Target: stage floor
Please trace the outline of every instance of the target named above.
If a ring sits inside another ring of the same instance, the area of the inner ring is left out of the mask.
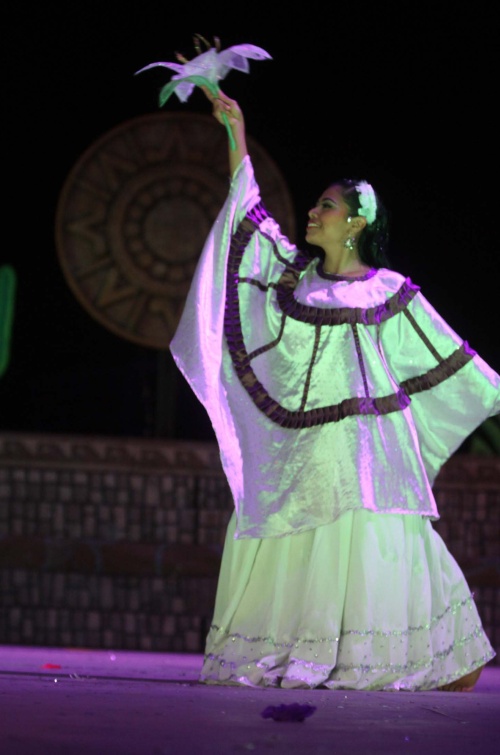
[[[4,755],[84,755],[162,755],[246,753],[309,753],[316,755],[384,755],[404,753],[496,755],[500,750],[500,666],[488,665],[473,693],[419,692],[354,692],[319,690],[284,690],[200,685],[196,680],[201,664],[201,655],[32,647],[0,646],[0,752]],[[279,722],[260,716],[265,707],[306,703],[317,708],[304,722]]]

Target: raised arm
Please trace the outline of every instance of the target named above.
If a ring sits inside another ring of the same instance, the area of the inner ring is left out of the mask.
[[[246,141],[244,117],[242,112],[237,102],[229,97],[219,90],[218,96],[215,98],[208,92],[204,89],[206,95],[212,103],[213,107],[213,115],[221,124],[225,125],[224,116],[226,117],[232,132],[235,143],[235,149],[229,148],[229,156],[230,172],[232,176],[241,162],[248,153]]]

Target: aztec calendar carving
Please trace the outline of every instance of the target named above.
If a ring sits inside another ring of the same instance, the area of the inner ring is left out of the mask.
[[[118,336],[154,349],[167,349],[175,331],[204,241],[227,195],[229,180],[226,131],[210,116],[188,113],[148,114],[126,122],[106,133],[83,154],[70,173],[61,191],[56,214],[56,246],[65,279],[79,302],[95,319]],[[295,227],[293,204],[285,182],[276,164],[252,138],[248,136],[248,145],[265,204],[290,239],[294,241]]]

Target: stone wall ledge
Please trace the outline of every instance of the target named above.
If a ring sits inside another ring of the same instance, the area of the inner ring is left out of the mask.
[[[47,467],[89,469],[97,470],[110,469],[132,471],[137,470],[143,473],[183,474],[200,472],[217,475],[223,474],[218,447],[214,442],[177,441],[162,439],[132,438],[97,436],[68,436],[70,435],[3,432],[0,436],[0,466],[33,467],[43,468]]]
[[[0,568],[35,570],[41,572],[60,572],[71,573],[130,576],[187,577],[217,577],[219,571],[221,555],[219,548],[194,544],[185,544],[160,545],[156,543],[118,542],[96,542],[53,540],[36,536],[23,535],[19,536],[11,535],[0,539]]]

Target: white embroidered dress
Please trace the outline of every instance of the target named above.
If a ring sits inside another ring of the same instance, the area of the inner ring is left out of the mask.
[[[487,417],[500,412],[500,378],[443,321],[410,280],[389,269],[374,270],[356,279],[328,275],[287,240],[262,205],[249,156],[245,158],[233,177],[229,196],[206,242],[171,349],[177,364],[211,417],[235,506],[226,541],[213,623],[201,679],[214,682],[303,686],[428,689],[456,678],[494,657],[463,576],[430,523],[438,514],[431,486],[437,472],[466,436]]]

